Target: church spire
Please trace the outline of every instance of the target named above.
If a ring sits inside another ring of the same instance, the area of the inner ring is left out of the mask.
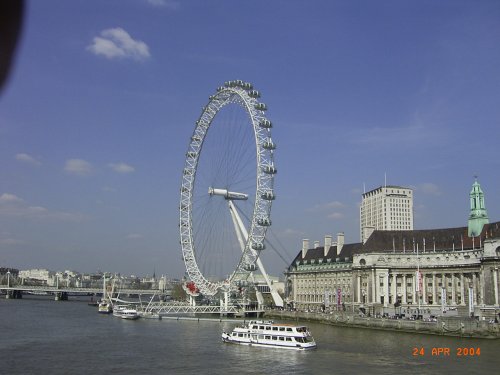
[[[470,193],[470,213],[468,223],[468,237],[474,237],[479,236],[482,231],[484,224],[488,224],[489,222],[484,200],[484,194],[482,190],[480,185],[477,180],[477,176],[475,176],[475,181],[472,186],[472,189]]]

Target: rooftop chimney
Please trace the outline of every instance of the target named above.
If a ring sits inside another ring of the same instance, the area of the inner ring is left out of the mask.
[[[307,251],[309,247],[309,240],[307,239],[303,239],[302,242],[302,258],[305,258]]]
[[[341,254],[340,253],[343,247],[345,239],[344,237],[344,233],[342,232],[341,232],[337,234],[337,254]]]
[[[324,257],[326,257],[329,251],[329,250],[332,245],[332,236],[330,235],[326,235],[324,241]]]

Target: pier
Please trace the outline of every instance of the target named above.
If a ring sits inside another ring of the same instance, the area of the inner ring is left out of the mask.
[[[225,306],[221,305],[194,305],[187,302],[182,302],[174,301],[172,302],[152,302],[145,307],[141,313],[142,316],[147,317],[154,317],[173,316],[181,314],[206,314],[241,317],[250,316],[259,316],[264,313],[264,309],[242,309],[236,306],[232,305]]]

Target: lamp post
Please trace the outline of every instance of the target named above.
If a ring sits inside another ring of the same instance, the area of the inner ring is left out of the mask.
[[[8,280],[7,287],[10,288],[10,270],[7,271],[7,276]]]

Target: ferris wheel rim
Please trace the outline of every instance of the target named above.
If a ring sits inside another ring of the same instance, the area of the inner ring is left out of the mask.
[[[271,123],[265,115],[266,105],[258,101],[260,94],[248,83],[241,81],[227,81],[225,85],[218,88],[216,93],[210,96],[208,104],[203,108],[190,140],[184,166],[181,188],[180,213],[180,233],[182,253],[188,275],[202,294],[213,295],[220,290],[228,290],[234,280],[247,276],[255,265],[260,253],[264,248],[264,240],[268,226],[271,225],[270,215],[272,203],[275,197],[274,192],[274,177],[276,170],[274,163],[274,152],[275,146],[271,137]],[[199,159],[208,130],[221,109],[230,104],[240,105],[246,112],[252,124],[256,150],[256,183],[255,200],[246,243],[238,264],[230,276],[224,281],[209,281],[200,270],[195,254],[195,245],[193,237],[193,224],[192,219],[193,195]]]

